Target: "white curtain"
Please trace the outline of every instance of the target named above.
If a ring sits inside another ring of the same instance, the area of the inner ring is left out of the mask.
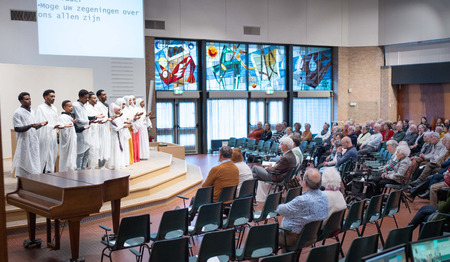
[[[179,144],[185,146],[186,152],[195,152],[197,143],[196,138],[196,123],[197,125],[196,117],[195,102],[179,102],[179,113],[178,111],[180,129],[179,130]]]
[[[261,121],[264,124],[265,105],[264,100],[258,100],[256,101],[251,101],[250,104],[250,113],[249,111],[250,119],[250,128],[249,132],[252,132],[256,127],[257,122]]]
[[[238,138],[247,136],[247,127],[248,123],[247,118],[247,99],[209,99],[207,102],[207,135],[208,151],[211,147],[211,140],[216,139],[227,139],[231,137],[235,137]]]
[[[269,117],[269,123],[271,124],[271,128],[272,132],[275,132],[275,127],[277,123],[282,123],[283,121],[283,101],[281,100],[272,100],[274,101],[269,101],[269,105],[268,103],[269,109],[269,113],[268,111]]]
[[[314,134],[318,134],[323,129],[323,125],[326,121],[330,125],[331,117],[331,98],[295,98],[293,101],[293,122],[300,122],[302,125],[302,130],[303,132],[305,123],[311,124],[311,132]]]
[[[173,125],[174,127],[173,118],[173,102],[157,102],[156,107],[157,105],[157,140],[158,142],[162,142],[173,143],[174,141],[174,134]]]

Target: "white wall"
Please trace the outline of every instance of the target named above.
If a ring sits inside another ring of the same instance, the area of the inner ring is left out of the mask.
[[[378,0],[368,0],[233,0],[145,0],[145,20],[161,20],[165,21],[166,30],[154,30],[146,29],[146,35],[157,37],[186,38],[235,41],[296,44],[330,46],[346,46],[351,45],[369,46],[378,45]],[[262,35],[256,36],[243,35],[243,26],[260,26]]]
[[[77,99],[77,94],[74,94],[73,90],[77,90],[81,87],[91,90],[93,89],[93,70],[86,68],[53,67],[41,66],[34,66],[7,64],[0,64],[0,84],[2,92],[0,97],[2,126],[1,124],[3,157],[7,158],[11,157],[11,135],[10,131],[13,127],[12,122],[12,118],[14,111],[21,105],[17,98],[19,93],[24,91],[29,92],[32,99],[32,108],[36,107],[43,102],[42,94],[44,90],[49,89],[55,90],[56,96],[55,105],[60,113],[62,110],[61,105],[62,101],[68,99],[73,101]]]
[[[86,57],[61,56],[41,55],[38,54],[37,22],[10,21],[10,10],[19,10],[36,11],[36,1],[30,0],[2,0],[0,7],[0,63],[68,67],[91,68],[93,71],[94,83],[93,90],[105,89],[110,96],[120,96],[131,93],[140,96],[144,96],[145,92],[145,59],[122,59],[108,58]],[[125,84],[116,76],[118,68],[124,70],[131,70],[131,73],[126,76],[127,79]],[[72,92],[72,96],[75,97],[80,89],[87,87],[82,86],[76,86]]]

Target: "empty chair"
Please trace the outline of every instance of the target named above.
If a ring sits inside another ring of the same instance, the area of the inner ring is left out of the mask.
[[[253,197],[255,196],[256,186],[257,180],[255,179],[244,180],[239,191],[238,197],[236,198],[241,198],[250,196]]]
[[[370,236],[364,237],[359,237],[354,239],[351,244],[346,256],[339,261],[352,262],[357,261],[361,261],[361,258],[375,253],[377,252],[378,242],[378,234],[375,234]]]
[[[197,218],[195,222],[194,226],[189,226],[188,228],[189,234],[192,238],[192,242],[195,244],[193,236],[196,235],[216,230],[222,226],[222,213],[223,205],[220,201],[216,203],[211,203],[202,205],[199,209]]]
[[[246,142],[246,138],[241,138],[237,139],[235,146],[237,148],[242,148],[244,147]]]
[[[207,187],[199,188],[196,193],[195,197],[191,200],[190,207],[189,205],[188,210],[189,220],[192,221],[196,214],[199,207],[204,204],[208,203],[212,203],[213,199],[213,193],[214,189],[211,185]],[[189,198],[179,195],[178,196],[176,196],[182,199],[183,199],[184,208],[185,206],[185,200],[188,200]]]
[[[232,148],[234,148],[236,144],[236,140],[238,140],[234,137],[230,137],[228,142],[228,146]]]
[[[278,229],[279,227],[277,223],[261,225],[254,226],[249,229],[248,235],[243,248],[236,250],[236,260],[240,261],[243,260],[255,259],[271,255],[276,253],[278,249]]]
[[[376,195],[371,198],[368,204],[362,220],[363,228],[361,232],[361,236],[365,235],[364,234],[365,229],[368,223],[374,223],[376,226],[382,245],[384,245],[384,241],[382,236],[380,227],[378,221],[380,219],[381,213],[381,209],[383,201],[383,195]]]
[[[382,224],[385,217],[392,217],[394,220],[396,226],[398,229],[398,224],[396,220],[395,215],[399,211],[400,207],[401,195],[401,191],[399,190],[395,190],[390,193],[383,208],[382,207],[381,216],[380,228]]]
[[[282,254],[266,257],[261,259],[260,262],[293,262],[295,257],[295,253],[293,252],[290,252]]]
[[[276,210],[280,202],[281,196],[281,192],[279,192],[275,193],[269,194],[267,198],[261,211],[258,211],[254,212],[253,216],[253,220],[257,225],[260,222],[264,221],[266,225],[268,219],[273,218],[277,221],[276,216],[278,215],[277,214]]]
[[[313,247],[310,251],[308,256],[306,262],[337,262],[339,259],[339,243],[335,243],[330,245],[325,245],[318,247]]]
[[[154,241],[160,240],[169,239],[180,237],[187,234],[188,226],[188,211],[186,207],[182,209],[170,210],[163,213],[159,227],[157,232],[150,235],[150,239]]]
[[[169,240],[164,240],[156,241],[153,246],[152,251],[150,255],[149,262],[158,262],[162,261],[179,262],[189,262],[188,240],[187,236],[182,238],[178,238]]]
[[[296,254],[296,260],[294,261],[298,261],[301,253],[301,251],[304,247],[311,246],[316,242],[319,230],[322,224],[322,221],[313,221],[303,226],[302,230],[298,236],[296,243],[292,246],[282,246],[283,249],[290,252],[290,251],[294,251]],[[284,228],[279,228],[281,229],[288,232],[284,232],[285,239],[284,241],[286,244],[286,234],[290,231]]]
[[[348,210],[346,218],[344,220],[343,225],[342,223],[341,233],[344,233],[340,242],[342,246],[343,245],[347,231],[350,230],[354,230],[356,231],[358,236],[361,236],[359,229],[358,229],[362,222],[362,214],[364,205],[364,201],[356,201],[358,202],[353,202],[350,206]],[[340,248],[342,257],[344,257],[344,253],[343,252],[342,247]]]
[[[302,187],[301,186],[297,187],[288,189],[284,202],[285,203],[287,203],[296,197],[302,194]]]
[[[412,241],[412,237],[413,231],[414,230],[413,226],[406,226],[408,227],[394,229],[390,231],[386,239],[383,249],[387,249],[398,245],[407,243]]]
[[[441,219],[439,220],[426,222],[422,224],[420,228],[420,232],[417,240],[421,240],[429,238],[437,237],[442,235],[442,229],[445,219]]]
[[[233,200],[229,213],[227,218],[223,220],[223,228],[238,228],[243,229],[239,232],[238,243],[238,248],[242,241],[245,231],[245,227],[248,223],[252,221],[253,200],[252,196]]]
[[[344,210],[334,212],[329,218],[324,226],[322,230],[320,230],[317,241],[323,241],[321,245],[324,245],[327,238],[335,238],[338,243],[340,242],[338,236],[338,235],[341,231],[344,216],[346,209],[342,209]]]
[[[228,229],[226,230],[218,231],[207,233],[203,236],[203,239],[197,256],[189,259],[190,262],[205,262],[209,259],[213,257],[217,257],[221,261],[229,261],[235,259],[235,229]]]
[[[230,186],[228,187],[224,187],[221,192],[217,201],[218,202],[226,203],[233,200],[235,196],[236,192],[236,190],[237,186]]]
[[[107,232],[112,230],[106,226],[100,225],[101,228],[105,230],[105,239],[100,242],[106,246],[102,251],[101,261],[103,261],[104,256],[109,257],[110,261],[112,261],[111,254],[115,251],[125,249],[129,249],[135,247],[139,247],[139,252],[143,254],[144,247],[148,248],[147,243],[151,240],[149,239],[150,233],[150,214],[141,215],[129,217],[125,217],[122,219],[117,232],[115,240],[110,240]],[[139,258],[138,254],[135,255]]]

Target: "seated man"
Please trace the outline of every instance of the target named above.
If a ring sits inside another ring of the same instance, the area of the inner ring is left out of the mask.
[[[239,171],[235,164],[231,161],[232,153],[232,149],[227,146],[222,146],[219,151],[219,160],[221,164],[212,168],[209,173],[206,179],[202,185],[202,187],[213,186],[214,188],[214,192],[213,201],[216,202],[223,188],[231,186],[237,186],[239,183]]]
[[[326,122],[323,126],[323,131],[322,129],[321,133],[317,134],[314,138],[322,138],[322,141],[324,141],[328,139],[329,136],[330,138],[331,132],[329,130],[329,124],[327,123]]]
[[[430,205],[434,207],[437,207],[438,201],[438,192],[444,187],[450,187],[450,167],[444,174],[444,181],[435,184],[430,187]]]
[[[357,144],[357,140],[358,138],[355,132],[356,132],[355,126],[349,126],[348,129],[348,134],[346,136],[350,138],[352,143],[352,145],[356,145]]]
[[[345,137],[341,140],[342,144],[342,148],[337,148],[337,159],[336,166],[338,167],[342,164],[350,160],[354,162],[356,162],[357,158],[357,151],[355,147],[353,145],[351,140],[348,136],[346,137]],[[347,151],[343,152],[343,150],[344,149]]]
[[[375,124],[373,129],[373,133],[368,140],[361,144],[360,149],[360,150],[357,155],[363,155],[376,151],[379,147],[383,139],[380,130],[381,127],[379,123]]]
[[[280,246],[291,246],[295,244],[299,234],[302,230],[303,226],[310,222],[325,220],[328,216],[328,206],[329,206],[327,194],[320,190],[321,184],[321,176],[317,169],[313,168],[308,168],[305,173],[301,185],[303,188],[303,194],[294,198],[294,199],[287,203],[278,205],[277,212],[284,217],[282,221],[281,226],[290,230],[292,232],[286,232],[280,229],[279,240]]]
[[[393,139],[398,142],[402,141],[404,138],[406,134],[403,130],[403,126],[402,121],[400,121],[396,124],[396,128],[397,132],[395,133],[391,139]]]
[[[260,166],[254,166],[252,170],[253,176],[256,179],[264,181],[268,181],[279,182],[283,180],[286,175],[289,175],[290,171],[296,167],[296,157],[292,151],[293,147],[294,147],[294,143],[292,139],[288,137],[284,137],[280,139],[280,146],[282,151],[284,152],[283,155],[277,163],[273,166],[267,167],[266,169]]]
[[[419,154],[423,147],[426,141],[425,140],[425,134],[426,134],[424,125],[419,125],[418,128],[418,135],[416,139],[412,145],[410,146],[411,152],[412,155]]]
[[[408,146],[404,145],[398,145],[396,152],[397,161],[393,169],[393,170],[383,173],[379,176],[375,176],[373,180],[376,184],[375,189],[375,194],[380,194],[382,189],[384,188],[386,184],[403,184],[404,182],[406,173],[410,167],[411,161],[409,158],[410,150]]]
[[[417,132],[417,128],[416,125],[412,124],[409,127],[409,131],[405,136],[402,141],[405,141],[410,146],[414,145],[418,136]]]
[[[258,142],[259,141],[264,130],[262,127],[262,122],[259,121],[256,126],[257,126],[256,129],[251,132],[248,136],[249,139],[254,139]]]
[[[276,132],[272,134],[272,136],[270,140],[274,142],[277,142],[277,144],[282,136],[283,138],[282,126],[279,122],[277,125],[276,123]]]

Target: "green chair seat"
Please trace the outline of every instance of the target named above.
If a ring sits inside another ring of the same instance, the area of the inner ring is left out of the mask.
[[[201,232],[208,232],[216,230],[219,228],[219,225],[215,224],[206,224],[208,225],[205,225],[201,228]],[[189,234],[195,234],[196,232],[195,227],[193,226],[189,226],[188,229],[189,230]]]

